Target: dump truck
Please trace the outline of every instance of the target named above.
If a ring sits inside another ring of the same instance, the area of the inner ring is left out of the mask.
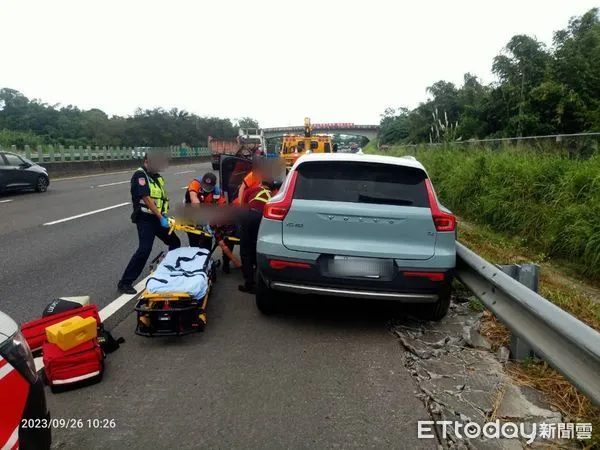
[[[237,156],[251,159],[253,155],[260,154],[266,148],[264,144],[264,137],[259,129],[239,129],[238,136],[234,138],[226,139],[216,139],[209,136],[208,141],[208,145],[211,155],[212,166],[213,170],[219,170],[221,155]]]

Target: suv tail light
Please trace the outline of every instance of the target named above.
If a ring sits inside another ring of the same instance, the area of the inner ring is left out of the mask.
[[[403,275],[407,277],[412,277],[427,278],[432,281],[443,281],[445,278],[445,274],[442,272],[403,272]]]
[[[435,227],[438,232],[453,232],[456,228],[456,219],[454,215],[441,211],[434,189],[429,178],[425,179],[425,180],[430,206]]]
[[[280,192],[275,196],[264,206],[263,217],[270,220],[283,221],[287,215],[291,206],[298,173],[295,169],[289,176],[289,178],[285,183]]]
[[[292,261],[276,260],[269,260],[269,264],[272,269],[278,270],[282,270],[288,268],[303,268],[310,269],[311,265],[307,263],[296,262]]]

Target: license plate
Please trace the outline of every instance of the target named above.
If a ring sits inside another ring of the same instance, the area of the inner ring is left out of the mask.
[[[388,260],[369,258],[350,257],[340,256],[336,256],[328,262],[326,271],[329,276],[344,277],[356,277],[378,279],[383,278],[387,278],[392,262]]]

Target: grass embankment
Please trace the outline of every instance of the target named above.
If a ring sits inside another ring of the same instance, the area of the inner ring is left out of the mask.
[[[572,160],[558,153],[541,153],[525,148],[500,151],[459,149],[409,149],[392,148],[382,153],[396,155],[412,154],[425,165],[444,204],[459,215],[459,240],[489,261],[502,264],[533,262],[541,265],[540,294],[594,328],[600,331],[600,155],[584,160]],[[544,363],[529,362],[525,364],[509,364],[508,371],[517,381],[545,392],[550,402],[563,413],[569,422],[593,422],[593,441],[582,443],[590,448],[600,448],[600,408],[595,407],[559,374]],[[509,332],[487,311],[480,330],[496,347],[509,344]],[[473,309],[482,309],[482,305],[475,298],[471,301]],[[377,151],[375,146],[365,151]]]

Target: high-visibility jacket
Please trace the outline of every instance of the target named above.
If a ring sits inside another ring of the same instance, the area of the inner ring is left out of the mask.
[[[143,172],[146,178],[146,180],[150,189],[150,196],[153,200],[158,210],[162,213],[167,214],[169,203],[167,194],[164,188],[164,179],[159,175],[154,178],[149,175],[143,167],[136,169]],[[143,199],[140,199],[141,211],[145,213],[153,214],[151,210],[145,206]]]
[[[266,188],[263,188],[255,195],[251,201],[259,201],[265,203],[266,203],[271,199],[272,195],[270,190]]]
[[[206,204],[213,204],[222,205],[226,203],[224,198],[221,194],[220,189],[216,185],[213,192],[206,194],[202,192],[201,183],[203,179],[199,177],[192,180],[188,186],[185,194],[184,203],[191,203],[191,199],[190,192],[196,192],[201,203]]]
[[[262,188],[254,194],[248,202],[248,207],[252,210],[260,211],[262,212],[267,202],[272,198],[272,194],[270,190],[266,188]]]

